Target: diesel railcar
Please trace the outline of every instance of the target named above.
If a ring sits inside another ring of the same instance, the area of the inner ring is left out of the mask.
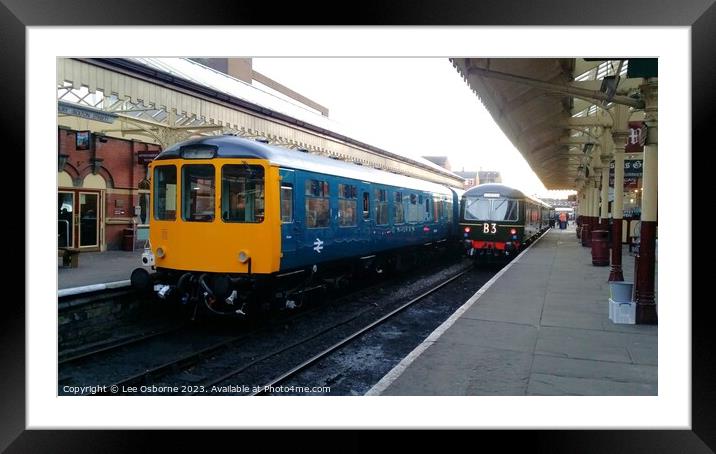
[[[435,248],[459,243],[458,224],[459,190],[417,179],[233,136],[217,136],[190,140],[176,145],[161,153],[151,164],[150,247],[143,256],[144,265],[156,269],[153,288],[161,298],[175,298],[185,303],[195,302],[219,314],[246,314],[254,302],[264,304],[268,301],[291,308],[308,291],[347,280],[359,272],[381,272]],[[138,268],[132,275],[134,287],[145,288],[152,284],[146,269]]]
[[[549,218],[552,207],[538,199],[530,197],[518,190],[502,184],[482,184],[467,190],[461,198],[459,222],[467,255],[475,259],[477,263],[504,262],[512,258],[524,247],[549,228]]]

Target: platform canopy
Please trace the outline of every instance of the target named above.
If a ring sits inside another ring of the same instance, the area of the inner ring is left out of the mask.
[[[483,103],[501,129],[520,152],[548,190],[575,190],[577,178],[588,173],[593,158],[601,152],[598,147],[604,128],[613,125],[609,111],[618,103],[631,107],[635,113],[644,108],[638,90],[644,79],[640,77],[627,78],[628,59],[539,58],[450,58],[451,62]]]

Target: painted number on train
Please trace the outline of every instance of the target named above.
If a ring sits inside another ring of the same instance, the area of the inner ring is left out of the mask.
[[[496,223],[484,223],[483,226],[483,233],[496,233]]]

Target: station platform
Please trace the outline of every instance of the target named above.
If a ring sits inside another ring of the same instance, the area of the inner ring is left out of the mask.
[[[657,395],[658,326],[615,324],[608,318],[609,266],[598,267],[591,264],[591,249],[580,246],[573,225],[566,230],[552,229],[475,294],[469,301],[371,389],[366,395],[512,395]],[[633,282],[634,258],[623,246],[623,266],[625,281]]]
[[[58,290],[82,287],[93,285],[122,282],[129,286],[130,276],[133,270],[141,266],[141,256],[144,250],[139,248],[134,251],[119,251],[85,252],[79,254],[78,268],[62,267],[62,259],[58,257]]]

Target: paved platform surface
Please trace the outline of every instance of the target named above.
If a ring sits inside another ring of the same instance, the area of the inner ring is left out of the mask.
[[[133,252],[125,251],[85,252],[79,254],[79,266],[75,268],[62,266],[62,258],[58,258],[58,288],[62,289],[120,281],[129,280],[132,271],[136,268],[141,266],[141,256],[144,249],[138,249]]]
[[[437,332],[377,384],[368,394],[399,395],[657,395],[657,326],[613,324],[608,318],[609,287],[607,282],[610,267],[596,267],[591,264],[591,250],[579,245],[573,226],[566,230],[552,230],[515,262],[438,338]],[[623,260],[625,281],[633,281],[634,259],[624,246]]]

